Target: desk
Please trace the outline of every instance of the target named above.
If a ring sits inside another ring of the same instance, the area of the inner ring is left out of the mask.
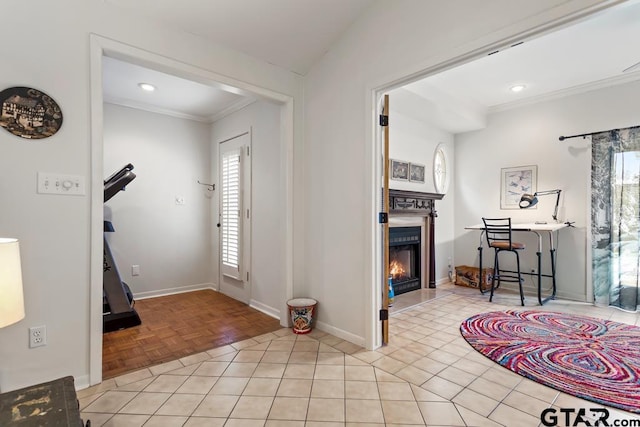
[[[557,288],[556,283],[556,267],[554,237],[560,229],[570,226],[566,223],[523,223],[521,224],[512,224],[512,231],[517,232],[526,232],[533,233],[537,236],[538,240],[536,256],[537,256],[537,268],[536,273],[522,272],[520,273],[537,277],[537,291],[539,304],[542,305],[549,300],[555,298]],[[551,267],[551,274],[542,274],[542,234],[547,234],[549,239],[549,244]],[[477,224],[464,228],[470,230],[479,230],[481,231],[478,249],[479,255],[479,268],[482,272],[482,243],[484,235],[484,224]],[[552,293],[543,299],[542,295],[541,282],[542,277],[548,277],[552,279]],[[480,292],[485,293],[479,285]]]

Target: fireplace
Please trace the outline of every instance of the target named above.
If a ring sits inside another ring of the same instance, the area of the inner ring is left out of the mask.
[[[394,292],[397,295],[411,291],[421,289],[422,285],[421,276],[421,243],[422,229],[419,225],[410,227],[390,227],[389,232],[389,271]]]
[[[435,220],[437,216],[435,208],[435,201],[444,198],[442,194],[389,189],[389,224],[395,223],[395,226],[390,226],[389,262],[395,257],[408,263],[408,268],[404,267],[407,277],[401,280],[392,277],[392,284],[398,284],[393,288],[396,294],[407,292],[425,287],[436,288],[435,271]],[[404,228],[414,229],[409,231],[405,230],[407,234],[395,238],[390,236]]]

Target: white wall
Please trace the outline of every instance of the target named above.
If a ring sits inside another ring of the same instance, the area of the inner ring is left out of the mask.
[[[212,258],[210,241],[211,225],[211,200],[213,193],[197,183],[198,180],[207,182],[211,173],[209,136],[210,124],[109,104],[104,105],[104,162],[105,178],[128,163],[134,164],[135,180],[105,204],[105,219],[112,220],[116,233],[105,233],[122,279],[129,285],[136,298],[146,297],[212,286],[211,265],[216,261]],[[140,276],[132,276],[131,265],[140,265]],[[185,200],[183,205],[175,204],[177,196]]]
[[[296,127],[294,158],[301,156],[302,114],[301,77],[277,67],[187,33],[181,33],[134,16],[126,16],[105,2],[94,0],[67,0],[26,2],[18,0],[5,0],[2,7],[14,16],[28,17],[30,31],[25,31],[24,19],[8,19],[2,28],[9,34],[20,34],[20,43],[3,43],[0,47],[4,67],[0,79],[0,88],[27,85],[43,90],[55,99],[62,109],[64,121],[59,132],[51,138],[35,141],[23,140],[0,129],[0,199],[4,201],[0,214],[0,235],[20,238],[24,276],[26,319],[0,330],[0,389],[4,391],[72,374],[81,388],[89,383],[90,348],[90,256],[92,244],[102,244],[91,240],[91,194],[79,197],[35,194],[37,171],[82,175],[87,181],[87,188],[91,189],[90,54],[90,34],[94,33],[219,75],[230,76],[244,83],[294,97]],[[48,346],[28,349],[28,327],[47,325]],[[302,170],[297,168],[293,172],[298,183],[302,181]],[[298,221],[296,236],[300,239],[302,225]],[[295,197],[301,197],[299,187],[294,187]],[[296,259],[302,258],[302,251],[296,251]]]
[[[457,264],[477,265],[478,233],[464,230],[464,226],[481,223],[481,216],[511,216],[515,222],[551,221],[555,203],[555,196],[541,196],[536,209],[500,210],[500,180],[501,168],[526,165],[538,165],[537,190],[562,189],[558,217],[560,221],[575,221],[575,228],[560,230],[558,245],[558,296],[585,302],[587,296],[586,265],[587,248],[586,242],[590,203],[589,199],[591,158],[590,141],[580,138],[558,141],[560,135],[571,135],[638,125],[640,114],[640,106],[634,100],[640,96],[640,82],[635,82],[602,89],[491,114],[488,118],[487,129],[456,135],[456,143],[455,255]],[[524,269],[534,268],[536,242],[532,237],[518,236],[526,245],[530,256],[522,256]],[[543,261],[548,265],[548,252],[543,252]],[[533,283],[529,277],[525,283],[532,290]]]
[[[395,0],[393,9],[385,2],[376,3],[314,67],[302,88],[300,76],[190,34],[178,32],[135,16],[129,16],[99,0],[67,0],[27,2],[20,0],[5,0],[2,6],[14,16],[28,16],[29,31],[24,32],[25,20],[8,18],[2,27],[5,34],[20,34],[20,42],[0,44],[3,65],[0,87],[27,85],[44,90],[58,102],[65,116],[61,130],[54,137],[40,141],[25,141],[0,131],[0,197],[10,202],[0,212],[0,235],[21,238],[27,319],[0,331],[0,389],[6,390],[72,374],[80,386],[88,384],[90,350],[89,311],[90,261],[91,238],[90,197],[39,196],[35,192],[36,171],[91,176],[90,69],[89,35],[93,33],[242,82],[294,97],[293,198],[293,268],[294,296],[312,296],[320,300],[318,317],[333,331],[356,342],[363,342],[375,317],[369,310],[374,284],[372,274],[375,221],[374,180],[373,118],[371,90],[401,77],[419,71],[602,2],[598,0],[495,0],[489,5],[471,0],[428,2],[420,0]],[[27,346],[28,326],[47,325],[48,346],[29,350]]]
[[[213,169],[217,171],[217,144],[251,129],[252,154],[251,159],[252,174],[251,191],[252,198],[251,249],[252,254],[250,267],[251,297],[250,305],[275,317],[280,316],[285,296],[284,249],[284,208],[285,190],[282,184],[284,171],[280,159],[281,136],[280,125],[281,106],[264,101],[258,101],[212,124],[211,138],[212,146],[211,150]],[[213,232],[214,259],[218,260],[219,246],[219,236],[217,227]],[[212,220],[217,222],[219,208],[217,191],[212,208]],[[214,265],[214,280],[217,284],[218,265]],[[216,171],[211,177],[212,183],[218,179]]]
[[[305,78],[305,192],[307,196],[305,210],[305,256],[304,281],[298,291],[319,300],[318,313],[319,326],[342,337],[372,347],[378,340],[377,331],[371,327],[376,321],[375,311],[369,308],[378,303],[381,284],[374,272],[376,239],[379,227],[376,223],[376,213],[379,209],[379,170],[372,166],[381,159],[374,145],[374,123],[379,113],[376,100],[372,99],[374,89],[389,86],[397,80],[498,42],[512,42],[511,37],[534,29],[541,25],[601,2],[549,0],[532,2],[525,0],[497,0],[489,3],[470,0],[431,2],[419,0],[396,0],[390,8],[387,1],[375,3],[367,12],[313,68]]]
[[[394,105],[399,105],[391,93],[390,99],[390,158],[422,164],[425,168],[425,184],[406,181],[390,180],[390,188],[403,190],[436,193],[433,174],[433,158],[437,146],[442,143],[449,161],[449,187],[443,199],[435,202],[435,207],[437,214],[435,221],[435,244],[436,266],[435,277],[436,283],[448,280],[449,261],[453,262],[454,210],[455,187],[453,180],[454,139],[452,134],[435,128],[425,123],[407,116],[394,110]]]

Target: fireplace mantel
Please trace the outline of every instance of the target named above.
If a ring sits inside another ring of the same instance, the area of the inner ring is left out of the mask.
[[[434,225],[437,214],[435,208],[435,201],[443,198],[445,194],[420,192],[401,190],[389,189],[389,215],[407,215],[425,217],[428,225],[428,284],[429,288],[435,288],[435,229]]]
[[[441,200],[445,194],[420,192],[390,189],[389,192],[389,214],[406,214],[424,216],[430,216],[435,213],[434,204],[435,200]]]

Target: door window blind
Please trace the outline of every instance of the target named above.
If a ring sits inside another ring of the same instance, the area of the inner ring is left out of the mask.
[[[222,153],[222,204],[221,208],[222,224],[222,256],[223,273],[240,280],[241,252],[241,212],[242,208],[241,203],[242,186],[241,173],[241,149],[238,149]]]

